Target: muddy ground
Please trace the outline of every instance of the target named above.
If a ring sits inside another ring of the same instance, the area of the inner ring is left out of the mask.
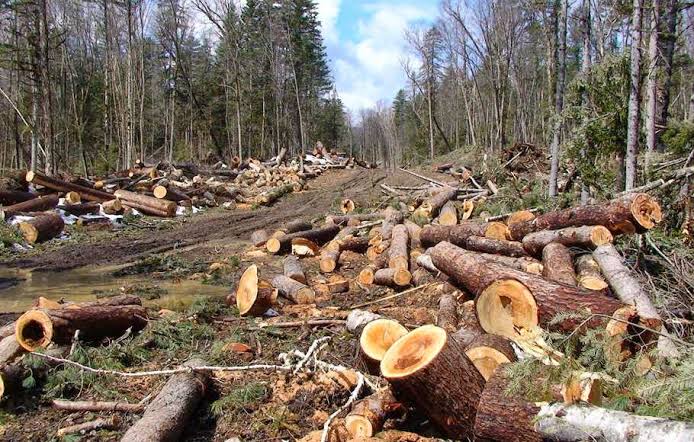
[[[355,169],[329,172],[310,182],[307,190],[287,196],[273,206],[249,211],[225,211],[220,209],[168,222],[165,228],[143,228],[81,236],[75,241],[53,244],[26,254],[5,259],[1,264],[44,271],[63,272],[82,266],[131,264],[125,269],[153,281],[177,279],[216,278],[231,291],[241,272],[251,263],[258,264],[262,276],[280,272],[282,257],[257,254],[247,241],[251,232],[262,227],[271,230],[298,218],[318,221],[329,213],[336,213],[342,198],[352,198],[359,208],[370,210],[388,204],[379,187],[380,182],[399,184],[420,184],[416,178],[399,172],[388,176],[381,170]],[[319,293],[315,307],[295,306],[284,302],[276,308],[280,316],[267,320],[239,318],[236,309],[226,306],[220,298],[202,299],[179,312],[158,317],[156,300],[149,303],[154,320],[140,336],[117,343],[106,343],[100,347],[80,346],[72,358],[88,365],[127,371],[176,367],[193,356],[200,355],[210,363],[219,365],[276,364],[280,353],[297,349],[305,351],[316,338],[330,336],[330,343],[319,357],[331,363],[365,371],[358,356],[357,339],[346,331],[343,325],[323,327],[266,327],[268,323],[315,319],[343,319],[354,305],[393,293],[390,289],[362,287],[352,282],[349,293],[339,294]],[[192,441],[240,439],[244,441],[295,440],[321,428],[325,419],[349,397],[350,388],[320,374],[290,376],[283,373],[250,372],[218,375],[211,383],[206,397],[186,431],[184,439]],[[57,440],[56,431],[61,427],[110,415],[106,413],[72,413],[51,408],[52,399],[140,401],[157,392],[165,380],[159,377],[131,379],[87,375],[59,366],[48,369],[38,368],[31,374],[32,382],[22,393],[4,400],[0,409],[0,439],[18,441]],[[373,305],[369,309],[412,327],[432,322],[438,297],[433,287],[412,295]],[[136,414],[122,414],[120,423],[115,429],[94,431],[65,437],[61,440],[117,440],[137,418]],[[411,413],[388,426],[432,436],[438,435],[421,416]],[[365,256],[353,255],[341,265],[340,274],[351,281],[367,262]],[[316,257],[302,262],[311,284],[324,283]],[[235,351],[239,343],[248,346],[248,351]],[[211,273],[206,268],[215,263],[219,269]],[[12,315],[4,317],[3,323],[13,319]],[[69,299],[69,289],[62,295]]]

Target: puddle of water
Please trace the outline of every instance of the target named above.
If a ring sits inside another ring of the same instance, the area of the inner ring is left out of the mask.
[[[126,285],[143,284],[153,285],[164,289],[168,292],[155,300],[143,300],[144,304],[175,310],[186,309],[197,297],[224,296],[230,292],[229,287],[202,284],[198,281],[185,280],[177,281],[163,280],[134,276],[114,277],[112,273],[122,266],[111,266],[107,267],[88,267],[62,272],[33,272],[21,269],[0,268],[0,312],[23,312],[32,306],[35,300],[41,296],[54,300],[63,299],[76,302],[96,300],[94,291],[116,289]]]

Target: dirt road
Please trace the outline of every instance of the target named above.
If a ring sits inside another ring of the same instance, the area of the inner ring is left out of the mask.
[[[249,211],[216,212],[192,217],[183,224],[171,230],[155,231],[145,231],[135,237],[121,238],[116,237],[98,243],[72,244],[30,258],[7,261],[0,264],[8,266],[57,271],[92,265],[125,263],[151,253],[160,253],[169,250],[227,238],[231,240],[246,240],[252,231],[262,228],[273,229],[288,221],[296,219],[310,219],[329,213],[336,205],[342,197],[348,197],[367,204],[367,200],[375,196],[378,183],[385,178],[385,173],[380,170],[353,169],[328,172],[315,180],[309,182],[308,190],[287,196],[272,207]]]

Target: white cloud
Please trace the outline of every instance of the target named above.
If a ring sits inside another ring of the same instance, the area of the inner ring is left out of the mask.
[[[346,106],[353,111],[366,107],[374,106],[379,100],[391,101],[397,90],[405,85],[405,76],[400,62],[408,56],[404,36],[405,28],[416,22],[433,20],[437,12],[434,2],[429,1],[427,6],[388,0],[363,6],[364,17],[358,20],[355,38],[350,41],[349,36],[341,35],[339,47],[329,46],[329,52],[333,61],[333,71],[338,91]]]
[[[341,0],[318,0],[317,2],[319,19],[321,23],[322,30],[322,34],[327,45],[331,45],[336,44],[339,40],[339,35],[336,26],[340,8]]]

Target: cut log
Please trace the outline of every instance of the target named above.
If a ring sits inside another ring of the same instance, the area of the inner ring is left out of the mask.
[[[509,226],[516,223],[531,221],[536,217],[534,213],[528,210],[523,210],[515,212],[508,215],[505,222]]]
[[[94,215],[99,213],[101,208],[99,202],[88,202],[84,203],[76,204],[72,205],[58,206],[58,208],[63,210],[67,213],[76,216],[80,216],[88,214]]]
[[[494,263],[477,254],[466,251],[449,243],[443,242],[429,251],[435,266],[476,296],[477,316],[483,329],[489,333],[505,336],[513,339],[519,336],[519,329],[533,330],[539,323],[544,327],[566,331],[571,331],[583,321],[577,318],[568,318],[556,324],[551,322],[560,313],[587,313],[611,315],[625,306],[620,302],[598,293],[580,288],[567,286],[550,281],[538,276]],[[605,322],[604,318],[594,318],[586,324],[593,327]]]
[[[456,294],[457,293],[448,291],[442,294],[439,300],[437,319],[436,325],[450,333],[455,332],[458,328],[458,313],[457,308],[458,304]]]
[[[384,355],[380,366],[382,375],[391,385],[397,397],[401,396],[409,402],[414,404],[451,437],[457,439],[471,438],[478,403],[484,387],[484,379],[469,359],[464,355],[464,349],[441,328],[431,325],[425,325],[414,330],[396,341]]]
[[[300,238],[293,238],[291,242],[291,253],[294,255],[304,257],[310,257],[318,255],[320,252],[320,247],[314,242],[308,239],[299,237]]]
[[[387,240],[391,239],[392,230],[395,226],[403,222],[404,217],[402,212],[394,208],[389,206],[383,211],[383,215],[384,219],[380,231],[382,239]]]
[[[117,190],[114,195],[121,200],[124,205],[134,208],[146,214],[158,216],[171,217],[175,216],[177,207],[176,203],[173,201],[159,199],[152,197],[125,190]]]
[[[270,205],[280,198],[294,191],[294,184],[285,184],[267,192],[265,192],[256,198],[256,203],[264,205]]]
[[[481,257],[492,262],[525,272],[538,275],[542,275],[544,265],[539,261],[530,257],[522,257],[516,258],[507,256],[484,253],[476,253]]]
[[[357,440],[363,440],[373,437],[376,433],[380,432],[387,418],[396,411],[402,409],[402,405],[397,400],[390,389],[386,388],[371,395],[355,403],[349,413],[345,418],[345,426],[350,435]]]
[[[598,264],[590,254],[586,254],[578,257],[576,260],[576,265],[577,281],[580,286],[593,291],[603,291],[608,288],[608,284],[603,277]]]
[[[357,277],[357,281],[361,284],[370,285],[374,283],[375,273],[377,270],[373,265],[369,265],[361,270]]]
[[[28,243],[33,244],[39,242],[43,242],[54,238],[58,236],[62,233],[64,226],[64,222],[61,216],[56,213],[43,213],[27,221],[19,223],[18,227],[23,237]]]
[[[457,189],[449,186],[445,186],[436,193],[424,201],[413,213],[413,219],[425,223],[430,221],[439,214],[439,212],[446,203],[456,198],[457,194]]]
[[[389,255],[388,267],[395,269],[402,268],[407,270],[409,265],[409,260],[408,245],[409,239],[408,230],[406,226],[402,224],[397,224],[392,230],[390,246],[388,251]]]
[[[514,223],[510,226],[511,238],[515,240],[522,240],[526,235],[543,230],[555,230],[570,227],[600,225],[604,226],[614,234],[641,232],[651,229],[662,220],[662,213],[659,204],[647,194],[630,194],[620,198],[600,204],[593,205],[579,206],[559,211],[551,212],[541,215],[530,221]]]
[[[543,261],[543,276],[549,280],[571,286],[577,286],[576,277],[573,265],[573,261],[571,253],[567,247],[559,243],[550,243],[544,247],[542,251]]]
[[[408,333],[407,329],[397,322],[389,319],[377,319],[368,323],[363,329],[360,336],[360,355],[362,360],[370,373],[376,375],[380,374],[380,363],[388,349],[401,337]]]
[[[102,202],[111,200],[115,197],[112,194],[76,184],[68,182],[37,172],[30,171],[26,173],[26,182],[42,186],[60,192],[68,192],[73,191],[79,193],[82,200]]]
[[[114,215],[122,213],[123,209],[123,205],[120,199],[112,199],[111,200],[102,202],[101,205],[103,212],[106,214]]]
[[[256,247],[264,247],[265,244],[269,237],[269,235],[267,231],[263,229],[259,230],[257,230],[252,233],[250,239],[251,243]]]
[[[25,353],[27,351],[22,347],[20,346],[16,339],[14,335],[9,336],[5,337],[0,340],[0,367],[4,366],[11,363],[18,357]],[[2,397],[1,393],[0,397]]]
[[[155,198],[167,200],[177,202],[181,201],[190,200],[190,197],[184,193],[170,186],[166,187],[162,185],[156,185],[152,191]]]
[[[350,284],[348,280],[338,275],[332,275],[329,279],[326,285],[327,285],[329,293],[333,294],[342,293],[348,292],[350,288]]]
[[[360,237],[349,235],[340,239],[336,239],[332,241],[326,247],[331,249],[335,249],[341,251],[352,251],[358,253],[365,253],[369,246],[369,238],[365,236]]]
[[[465,354],[475,366],[487,382],[500,365],[516,361],[517,359],[514,351],[509,340],[501,336],[490,334],[483,334],[476,337],[465,349]]]
[[[342,215],[328,215],[325,220],[326,224],[332,224],[340,226],[352,226],[359,225],[363,221],[373,221],[383,219],[384,215],[381,213],[375,212],[377,213],[369,213]]]
[[[507,240],[508,227],[502,223],[498,222],[480,223],[472,221],[466,221],[454,226],[437,226],[431,225],[423,228],[420,237],[423,247],[429,247],[434,246],[440,242],[445,241],[461,246],[465,246],[467,239],[471,236],[477,236],[500,240]]]
[[[455,339],[465,348],[469,346],[474,342],[476,338],[486,333],[485,332],[480,325],[476,315],[476,309],[474,301],[470,300],[463,303],[459,310],[459,318],[458,323],[459,329],[451,335]]]
[[[456,225],[458,222],[458,216],[457,209],[453,201],[449,201],[440,209],[440,214],[438,218],[438,224],[446,226]]]
[[[278,238],[269,238],[265,245],[268,252],[275,254],[280,253],[286,253],[291,250],[291,241],[295,238],[304,238],[321,245],[333,239],[340,229],[336,224],[315,229],[286,234]]]
[[[468,220],[471,216],[474,210],[474,202],[471,200],[465,200],[463,203],[463,213],[461,217],[461,220]]]
[[[273,286],[278,289],[279,294],[297,304],[311,304],[315,302],[315,293],[313,289],[301,283],[283,275],[279,275],[273,278],[272,283]]]
[[[241,316],[259,316],[266,312],[276,302],[278,291],[267,282],[259,280],[257,266],[253,264],[246,269],[239,280],[235,298],[238,309]]]
[[[384,268],[377,270],[374,274],[374,284],[379,285],[393,287],[404,287],[409,285],[412,277],[410,273],[407,269],[399,268],[396,269],[392,268]]]
[[[303,284],[307,284],[307,280],[303,270],[300,262],[298,258],[290,255],[285,258],[283,262],[283,272],[285,276],[290,278]]]
[[[313,227],[311,223],[307,221],[301,220],[295,220],[286,224],[271,235],[271,237],[276,238],[288,234],[305,231],[311,230]]]
[[[341,211],[343,214],[347,214],[353,212],[355,209],[355,203],[350,199],[343,199],[341,203],[341,208],[340,206]]]
[[[134,333],[147,326],[147,315],[144,307],[137,305],[112,306],[102,305],[99,306],[87,306],[79,308],[45,309],[30,310],[17,319],[15,336],[18,343],[28,351],[34,351],[40,348],[45,348],[52,342],[60,344],[66,344],[71,342],[76,330],[80,330],[80,340],[87,341],[98,341],[104,338],[118,338],[131,328]]]
[[[583,371],[574,371],[562,385],[560,390],[561,398],[565,404],[569,405],[579,402],[587,403],[599,406],[602,402],[602,377],[599,373],[595,373]]]
[[[70,191],[65,194],[64,199],[66,203],[66,204],[71,205],[78,204],[81,202],[81,198],[79,193],[78,192]]]
[[[205,372],[176,373],[167,382],[159,393],[147,407],[141,419],[134,424],[124,435],[120,442],[162,441],[173,441],[181,439],[206,391],[209,380],[209,373]],[[204,360],[194,359],[184,364],[185,367],[193,367],[206,365]]]
[[[545,404],[540,407],[517,397],[507,395],[510,380],[504,370],[497,370],[485,387],[479,402],[474,428],[475,436],[480,440],[510,440],[522,442],[537,442],[549,440],[569,441],[600,440],[618,442],[681,442],[694,440],[694,424],[646,416],[640,416],[629,413],[592,406],[566,405],[559,403]]]
[[[37,198],[38,196],[37,194],[29,192],[14,190],[0,190],[0,203],[4,206],[8,206],[27,201]]]
[[[58,205],[59,199],[58,195],[54,194],[51,194],[4,207],[0,211],[1,216],[2,214],[2,219],[7,220],[17,214],[27,212],[38,212],[53,209]]]
[[[405,220],[404,223],[408,230],[408,234],[410,242],[410,249],[412,250],[419,249],[421,246],[420,236],[422,228],[415,223],[409,220]]]
[[[573,246],[589,248],[591,250],[600,245],[611,243],[614,238],[608,229],[602,226],[583,226],[579,227],[572,227],[555,230],[545,230],[529,234],[522,239],[523,246],[529,255],[540,256],[544,247],[548,244],[553,243],[559,243],[569,247]]]
[[[468,250],[482,252],[492,254],[498,254],[513,257],[522,257],[528,255],[521,242],[486,238],[477,236],[469,236],[466,241],[464,247]]]
[[[641,322],[653,329],[659,330],[662,320],[658,312],[651,301],[649,296],[624,264],[620,254],[612,244],[606,244],[596,248],[593,253],[593,257],[600,267],[615,295],[624,303],[635,307]],[[660,336],[658,340],[658,350],[664,356],[674,356],[680,354],[674,343],[667,335],[667,331],[663,329],[664,336]]]
[[[326,273],[331,273],[336,269],[339,259],[341,253],[339,249],[336,250],[326,249],[321,252],[319,267],[321,272]]]

